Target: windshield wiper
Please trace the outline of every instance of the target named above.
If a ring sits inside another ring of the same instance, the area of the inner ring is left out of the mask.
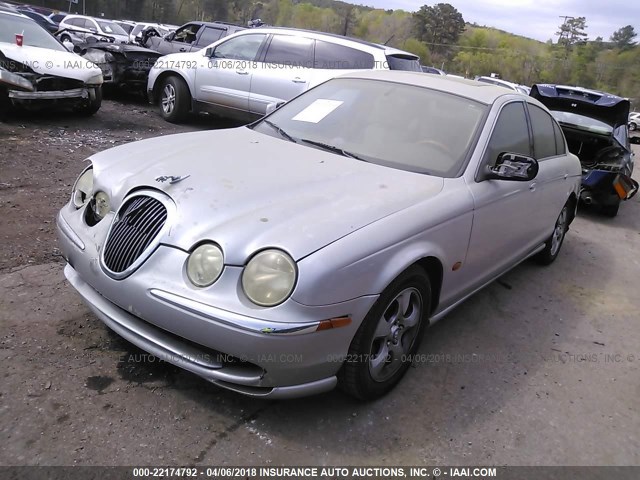
[[[297,140],[280,127],[274,123],[269,120],[263,120],[263,122],[270,126],[274,129],[284,138],[294,143],[297,143]]]
[[[328,144],[321,142],[305,139],[301,139],[300,141],[323,149],[347,157],[363,161],[367,161],[355,154],[333,145]]]

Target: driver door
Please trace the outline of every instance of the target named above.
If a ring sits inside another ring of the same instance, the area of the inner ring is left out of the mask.
[[[466,286],[470,291],[499,274],[520,260],[540,243],[539,226],[535,219],[540,217],[537,212],[542,207],[537,177],[530,181],[519,181],[500,179],[483,179],[482,174],[486,167],[494,165],[499,153],[510,152],[532,157],[530,133],[523,101],[514,101],[502,107],[485,150],[479,170],[469,187],[474,200],[474,217],[465,269],[466,273],[465,277],[474,283]]]
[[[197,100],[221,107],[231,111],[236,110],[247,112],[249,108],[249,97],[253,71],[253,64],[262,46],[268,35],[263,33],[251,33],[230,38],[214,47],[211,57],[203,56],[202,63],[196,71],[195,85]]]

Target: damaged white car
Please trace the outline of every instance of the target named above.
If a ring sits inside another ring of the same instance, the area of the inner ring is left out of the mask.
[[[98,67],[79,56],[66,50],[64,46],[32,20],[24,16],[7,12],[0,12],[0,119],[14,107],[30,109],[48,107],[71,108],[81,113],[91,115],[98,111],[101,105],[103,76],[101,71]]]

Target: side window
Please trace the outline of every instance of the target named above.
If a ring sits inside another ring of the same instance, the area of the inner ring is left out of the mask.
[[[85,19],[84,22],[85,23],[84,27],[92,31],[93,32],[100,32],[96,23],[91,20],[87,19]]]
[[[133,29],[130,34],[134,36],[135,36],[142,31],[143,27],[140,23],[133,28]]]
[[[173,40],[175,42],[179,42],[191,44],[191,43],[195,42],[197,33],[200,28],[200,25],[191,24],[177,30]]]
[[[220,39],[224,35],[225,30],[217,28],[209,27],[205,27],[198,41],[198,45],[206,46]]]
[[[313,47],[314,41],[310,39],[302,37],[283,35],[274,35],[267,50],[264,61],[266,63],[278,64],[290,66],[312,68],[313,64]]]
[[[550,115],[542,109],[535,105],[529,104],[529,111],[532,124],[534,143],[534,155],[536,159],[540,160],[556,155],[556,142],[554,130],[554,122]]]
[[[556,147],[556,151],[558,155],[562,155],[566,154],[566,144],[563,132],[559,126],[556,121],[553,121],[553,126],[555,135]]]
[[[260,47],[266,36],[266,34],[248,34],[229,39],[216,47],[213,56],[215,58],[222,58],[244,60],[250,61],[254,60]]]
[[[318,40],[316,42],[314,68],[319,69],[373,69],[375,64],[373,55],[353,48]]]
[[[485,153],[484,162],[489,165],[494,165],[500,153],[507,152],[516,153],[528,156],[531,156],[528,127],[523,102],[513,102],[503,107],[496,123]]]

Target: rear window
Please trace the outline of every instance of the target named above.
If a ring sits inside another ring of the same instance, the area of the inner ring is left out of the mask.
[[[209,27],[205,27],[198,42],[199,45],[208,45],[213,43],[221,38],[224,34],[226,30],[215,28]]]
[[[423,72],[419,61],[419,57],[414,56],[410,55],[388,55],[386,56],[389,69],[392,70],[399,70],[410,71]]]
[[[315,49],[315,57],[314,68],[319,69],[373,69],[375,64],[373,55],[356,49],[319,40],[317,39]]]
[[[302,37],[283,35],[274,35],[268,48],[263,62],[268,63],[284,65],[296,67],[304,67],[311,68],[313,60],[313,40]]]

